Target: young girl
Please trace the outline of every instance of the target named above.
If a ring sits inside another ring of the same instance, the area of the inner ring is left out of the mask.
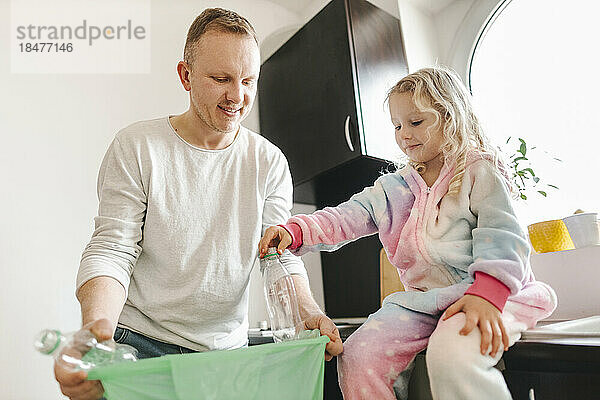
[[[530,248],[515,216],[511,203],[509,179],[473,112],[468,92],[457,75],[448,69],[438,67],[419,70],[400,80],[388,93],[389,109],[397,143],[408,159],[408,164],[396,172],[381,176],[375,183],[337,207],[329,207],[309,215],[294,215],[285,226],[269,227],[259,245],[261,257],[269,246],[277,246],[280,252],[289,247],[297,256],[309,251],[333,251],[351,241],[377,232],[390,260],[397,268],[406,291],[389,295],[378,310],[344,343],[344,351],[337,361],[341,389],[346,399],[407,399],[407,389],[415,355],[427,347],[426,360],[434,399],[511,399],[510,394],[500,372],[494,368],[505,350],[520,338],[520,333],[551,313],[556,306],[556,296],[551,288],[535,280],[528,261]]]

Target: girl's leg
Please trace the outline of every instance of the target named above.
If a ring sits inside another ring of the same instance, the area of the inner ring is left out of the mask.
[[[477,327],[466,336],[458,334],[466,322],[465,314],[461,312],[445,321],[440,320],[437,327],[430,338],[426,356],[426,360],[433,398],[437,400],[448,400],[452,399],[461,400],[479,399],[494,400],[507,400],[512,398],[501,373],[495,367],[504,352],[501,348],[494,357],[488,355],[482,355],[480,351],[481,333]],[[511,314],[505,311],[503,315],[503,321],[509,337],[509,345],[513,345],[519,338],[521,332],[527,328],[524,323],[517,322]]]
[[[392,303],[385,303],[380,310],[370,316],[366,322],[345,341],[343,353],[338,357],[338,375],[341,389],[345,400],[371,399],[396,399],[393,386],[400,373],[406,370],[413,360],[416,354],[426,347],[431,332],[435,329],[437,318],[429,315],[412,311]],[[403,374],[404,379],[408,386],[408,374]],[[402,388],[397,389],[402,393]]]

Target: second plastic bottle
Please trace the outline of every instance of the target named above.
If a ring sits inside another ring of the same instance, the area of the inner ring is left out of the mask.
[[[302,330],[302,323],[299,314],[298,304],[295,287],[291,276],[285,267],[281,262],[278,254],[275,248],[269,248],[266,255],[260,261],[260,268],[263,279],[265,296],[267,304],[268,314],[275,342],[294,340]]]
[[[52,356],[64,368],[75,371],[80,370],[89,370],[99,366],[103,366],[124,361],[137,361],[137,351],[134,347],[124,344],[117,344],[114,340],[110,339],[102,342],[98,342],[95,336],[88,329],[82,329],[76,332],[64,334],[57,330],[46,329],[38,333],[34,342],[34,346],[40,353]]]

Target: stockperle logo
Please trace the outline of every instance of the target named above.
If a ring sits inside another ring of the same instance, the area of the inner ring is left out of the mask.
[[[102,27],[88,24],[87,20],[84,19],[81,25],[75,27],[67,26],[43,26],[37,25],[19,26],[16,28],[18,40],[43,41],[47,41],[66,40],[70,41],[75,40],[86,40],[90,46],[98,39],[115,40],[125,39],[130,40],[134,39],[141,40],[146,39],[146,30],[144,26],[138,25],[134,25],[131,20],[127,20],[126,24],[122,25],[108,25]]]
[[[11,0],[11,73],[150,73],[150,0],[105,0],[101,2],[92,0]]]

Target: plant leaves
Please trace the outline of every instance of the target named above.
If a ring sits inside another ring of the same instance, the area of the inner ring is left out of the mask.
[[[525,193],[530,189],[543,186],[544,190],[535,190],[541,195],[545,197],[548,195],[546,187],[559,190],[558,186],[548,184],[538,177],[533,169],[533,164],[537,165],[530,160],[527,156],[527,152],[535,150],[546,154],[555,161],[562,162],[560,158],[554,157],[546,151],[535,146],[530,146],[528,150],[528,144],[525,139],[509,136],[506,141],[506,145],[511,144],[512,148],[517,147],[516,152],[515,150],[509,151],[513,154],[507,160],[507,171],[511,176],[512,182],[517,190],[517,198],[524,200],[529,199]],[[519,144],[513,147],[514,140],[512,139],[518,139]],[[526,181],[531,179],[533,183]]]
[[[521,139],[520,139],[522,142],[518,151],[524,156],[526,155],[527,149],[525,142]]]

